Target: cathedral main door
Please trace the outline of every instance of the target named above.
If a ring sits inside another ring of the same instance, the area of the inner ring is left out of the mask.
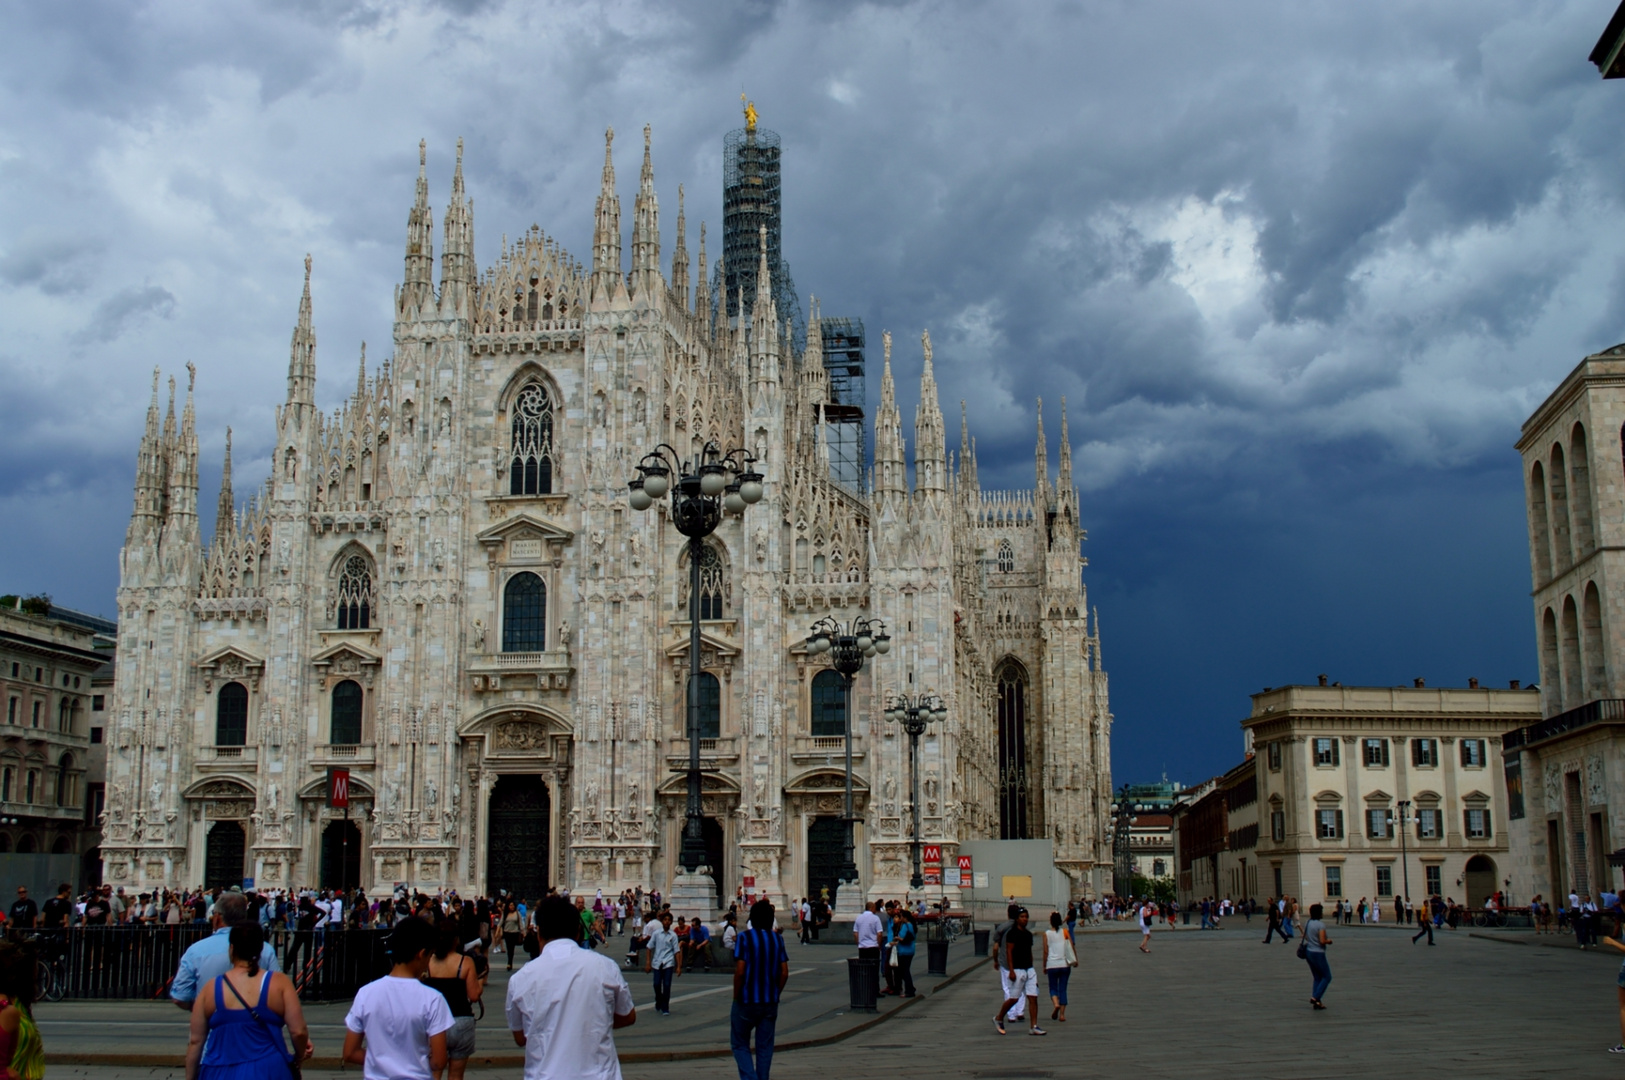
[[[532,904],[544,896],[548,888],[550,797],[545,782],[536,775],[503,775],[497,781],[490,795],[487,836],[487,895],[492,896],[505,889]]]
[[[234,821],[216,821],[208,832],[206,847],[204,888],[226,888],[242,886],[244,874],[245,834],[242,825]]]
[[[320,875],[322,888],[350,889],[359,885],[361,858],[361,834],[355,823],[347,821],[335,821],[328,825],[322,836]]]
[[[835,898],[839,872],[844,860],[844,827],[839,817],[816,817],[809,823],[807,843],[807,896],[817,899],[821,890],[827,887],[829,899],[833,902]]]

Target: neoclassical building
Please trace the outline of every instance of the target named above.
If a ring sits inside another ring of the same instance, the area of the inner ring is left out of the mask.
[[[270,477],[245,506],[234,501],[228,453],[213,538],[200,536],[192,377],[177,419],[173,377],[164,417],[155,376],[121,570],[117,697],[110,720],[104,850],[106,880],[129,888],[254,880],[259,887],[339,883],[471,890],[671,886],[684,816],[689,577],[682,537],[660,511],[631,512],[626,489],[640,455],[664,441],[688,454],[708,442],[753,448],[766,476],[766,498],[725,521],[706,547],[700,585],[704,673],[700,689],[706,837],[719,890],[730,896],[745,875],[774,897],[832,886],[841,858],[842,737],[852,721],[861,887],[896,896],[908,882],[908,740],[880,715],[888,693],[932,690],[946,697],[950,716],[920,741],[923,835],[950,854],[961,839],[1045,837],[1080,892],[1101,890],[1110,784],[1108,684],[1082,578],[1082,530],[1063,413],[1057,474],[1050,473],[1041,418],[1032,491],[982,491],[964,416],[956,455],[947,448],[928,335],[921,336],[911,464],[895,394],[888,335],[870,478],[858,491],[832,480],[823,411],[829,394],[816,309],[801,336],[765,287],[724,304],[707,282],[704,226],[693,287],[681,193],[669,270],[661,267],[659,214],[646,127],[627,269],[609,140],[588,267],[533,225],[479,268],[459,149],[435,282],[428,180],[420,167],[395,302],[393,356],[370,371],[363,352],[352,395],[331,415],[318,410],[311,268],[307,259]],[[896,646],[858,676],[848,718],[836,674],[804,645],[809,625],[824,615],[886,619]],[[352,769],[350,817],[325,805],[326,769]],[[755,281],[772,277],[764,228]]]

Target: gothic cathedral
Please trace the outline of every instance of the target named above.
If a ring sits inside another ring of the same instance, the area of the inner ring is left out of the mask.
[[[364,350],[353,395],[331,416],[318,411],[310,259],[306,266],[270,477],[244,507],[233,500],[229,441],[213,539],[200,537],[192,370],[178,423],[173,378],[162,424],[156,374],[121,565],[119,644],[103,848],[105,880],[128,889],[189,885],[414,887],[472,892],[668,888],[676,872],[686,792],[689,575],[684,539],[659,511],[630,512],[626,487],[642,454],[658,445],[748,447],[760,457],[766,498],[725,520],[707,544],[699,579],[703,651],[699,704],[705,836],[719,893],[730,896],[746,875],[773,898],[833,890],[842,855],[843,740],[852,722],[860,883],[868,895],[901,895],[911,873],[908,739],[881,715],[891,693],[937,692],[950,712],[919,741],[922,835],[949,860],[961,839],[1045,838],[1080,894],[1109,887],[1110,712],[1098,630],[1082,586],[1081,527],[1063,404],[1058,476],[1051,478],[1040,415],[1034,490],[982,491],[963,414],[957,455],[949,453],[925,334],[910,479],[888,335],[869,475],[854,485],[832,475],[824,405],[831,399],[816,310],[802,332],[782,308],[764,226],[753,276],[724,269],[708,284],[703,225],[694,287],[680,197],[669,275],[661,272],[659,218],[647,127],[627,273],[613,163],[607,142],[589,269],[533,225],[479,271],[459,145],[436,282],[423,151],[395,302],[393,356],[369,373]],[[857,676],[849,719],[838,675],[804,644],[811,624],[825,615],[885,619],[895,646]],[[328,806],[329,768],[350,769],[350,808]]]

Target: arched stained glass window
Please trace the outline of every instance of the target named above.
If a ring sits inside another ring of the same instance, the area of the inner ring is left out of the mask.
[[[1027,789],[1025,729],[1025,700],[1027,688],[1026,674],[1018,664],[1009,661],[999,672],[997,689],[998,791],[1000,823],[1000,839],[1027,839]]]
[[[843,681],[838,672],[826,669],[818,673],[812,681],[810,706],[811,736],[844,736],[846,729],[846,705]]]
[[[540,577],[533,573],[525,572],[516,575],[508,581],[504,590],[502,652],[543,652],[546,647],[546,588]]]
[[[704,545],[700,559],[699,608],[701,620],[715,620],[724,618],[724,570],[721,558],[712,546]]]
[[[696,699],[697,711],[692,722],[698,725],[697,737],[703,739],[715,739],[720,737],[720,683],[716,676],[708,672],[702,672],[698,677]]]
[[[345,680],[335,686],[332,693],[330,743],[334,745],[356,745],[361,742],[362,730],[363,695],[361,687],[354,680]]]
[[[1014,561],[1013,548],[1008,540],[1002,540],[999,545],[997,558],[998,568],[1001,572],[1008,573],[1014,571]]]
[[[248,692],[240,682],[229,682],[221,687],[217,696],[217,715],[215,739],[215,746],[242,746],[246,743],[248,708]]]
[[[521,389],[513,405],[511,429],[512,456],[509,469],[511,495],[551,494],[555,460],[553,433],[553,404],[545,386],[533,382]]]
[[[338,590],[337,629],[366,629],[370,627],[370,617],[373,605],[373,595],[371,569],[368,560],[360,554],[348,556],[340,576]]]

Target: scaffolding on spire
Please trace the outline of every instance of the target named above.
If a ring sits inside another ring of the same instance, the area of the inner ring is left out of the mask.
[[[817,321],[822,340],[822,362],[828,382],[828,401],[822,406],[833,480],[855,492],[861,491],[867,466],[867,451],[865,433],[866,384],[865,363],[865,329],[861,318],[823,317]]]
[[[780,136],[775,132],[752,125],[726,133],[724,143],[724,253],[714,269],[712,295],[725,309],[726,320],[739,320],[735,325],[747,326],[757,297],[760,229],[767,229],[767,255],[771,293],[780,321],[789,323],[792,342],[797,352],[803,347],[806,324],[788,265],[781,252]],[[745,311],[740,310],[741,294]]]

